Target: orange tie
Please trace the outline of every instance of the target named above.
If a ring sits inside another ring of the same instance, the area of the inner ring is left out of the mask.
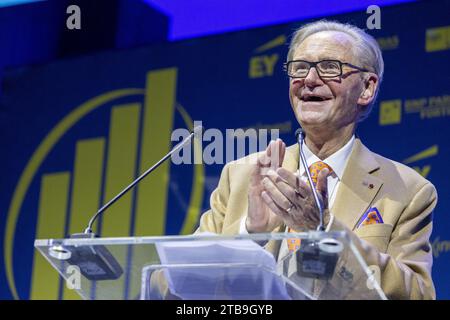
[[[328,168],[330,174],[333,171],[330,166],[325,163],[321,161],[318,161],[310,165],[309,169],[310,175],[311,173],[311,178],[314,184],[314,186],[316,186],[319,172],[323,169],[326,168]],[[307,181],[308,186],[309,185],[309,181]]]
[[[314,186],[316,187],[319,172],[324,168],[328,168],[328,169],[331,174],[332,170],[330,166],[329,166],[325,163],[321,161],[318,161],[310,165],[309,170]],[[300,247],[301,239],[295,238],[288,238],[287,241],[289,252],[293,252],[299,249]],[[288,232],[296,232],[290,228],[289,227]],[[307,179],[307,183],[309,186],[309,182]]]

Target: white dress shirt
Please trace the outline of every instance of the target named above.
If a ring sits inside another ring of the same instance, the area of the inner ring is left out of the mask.
[[[352,136],[350,140],[340,149],[324,160],[319,159],[308,147],[306,144],[303,144],[303,149],[308,167],[317,161],[321,161],[328,165],[333,171],[327,178],[327,182],[329,203],[329,208],[331,208],[334,202],[346,165],[354,144],[355,136]],[[307,181],[306,171],[300,160],[299,165],[300,167],[296,174],[300,171],[300,176],[303,181]],[[246,216],[242,218],[240,225],[240,234],[248,234],[246,227]],[[332,214],[328,227],[332,224],[333,215]]]

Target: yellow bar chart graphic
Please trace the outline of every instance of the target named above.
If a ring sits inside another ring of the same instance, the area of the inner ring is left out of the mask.
[[[82,140],[77,143],[76,150],[74,169],[69,226],[69,230],[68,234],[79,233],[83,231],[91,216],[96,212],[100,205],[100,200],[102,181],[102,172],[104,156],[105,142],[105,138],[96,138],[92,139]],[[78,298],[78,294],[64,286],[64,290],[63,299],[74,299]]]
[[[129,103],[112,106],[109,119],[109,132],[107,137],[95,137],[79,140],[74,147],[75,151],[72,171],[42,174],[39,202],[39,208],[36,235],[36,239],[63,238],[71,234],[83,232],[93,214],[170,149],[170,136],[172,132],[176,89],[177,68],[172,68],[148,72],[147,77],[146,95],[143,103]],[[134,235],[160,235],[164,233],[170,163],[166,162],[155,172],[108,209],[92,229],[104,237],[120,237]],[[75,290],[69,290],[58,274],[40,254],[35,252],[30,299],[80,299]],[[129,253],[124,250],[116,258],[123,267]],[[120,287],[125,288],[125,273],[120,280]]]
[[[38,213],[39,217],[36,235],[36,239],[59,238],[64,238],[65,214],[67,210],[70,179],[70,172],[61,172],[57,173],[43,175],[41,181],[41,188]],[[58,299],[59,289],[59,276],[42,255],[35,253],[30,299],[42,299],[51,300]]]
[[[151,165],[157,162],[161,156],[169,151],[170,147],[170,137],[172,132],[176,84],[177,74],[176,69],[166,69],[155,72],[148,73],[147,80],[145,107],[143,118],[143,125],[141,154],[139,170],[141,174]],[[169,178],[169,162],[165,162],[154,172],[138,186],[137,202],[134,233],[136,236],[153,235],[164,235],[166,205],[167,201],[167,189],[160,186],[167,186]],[[150,213],[152,217],[151,223],[148,223],[148,217]],[[152,208],[152,213],[148,212],[149,208]]]
[[[104,203],[110,200],[126,186],[134,180],[136,173],[136,166],[138,139],[139,119],[140,104],[129,105],[113,108],[111,115],[110,136],[106,168],[104,199]],[[127,194],[109,208],[102,222],[102,236],[109,237],[128,236],[130,233],[130,227],[132,215],[132,197],[135,190],[130,190]]]

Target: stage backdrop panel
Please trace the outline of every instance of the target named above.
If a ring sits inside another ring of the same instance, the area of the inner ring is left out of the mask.
[[[0,244],[3,249],[0,259],[0,298],[76,298],[44,260],[33,249],[34,238],[59,238],[84,229],[91,215],[104,203],[169,150],[172,130],[176,128],[191,128],[193,120],[201,120],[206,128],[230,129],[245,128],[278,128],[282,139],[292,145],[297,124],[288,101],[288,80],[282,70],[290,34],[304,22],[293,23],[143,48],[104,53],[11,71],[5,76],[0,114],[0,166],[2,173],[0,188]],[[359,125],[358,133],[366,145],[378,153],[412,167],[435,184],[439,194],[439,202],[434,215],[433,250],[434,258],[433,274],[439,298],[450,298],[450,227],[449,176],[446,169],[450,159],[449,144],[450,86],[450,40],[449,1],[429,1],[383,8],[381,30],[370,30],[382,46],[386,65],[385,75],[378,101],[369,119]],[[168,161],[107,212],[95,227],[102,236],[189,234],[195,230],[200,215],[208,208],[210,195],[217,183],[222,164],[176,165]],[[350,22],[365,28],[368,15],[364,11],[331,18],[345,22]],[[123,281],[123,295],[128,296],[130,281]]]

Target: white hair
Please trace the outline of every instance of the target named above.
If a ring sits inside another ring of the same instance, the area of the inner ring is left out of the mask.
[[[373,101],[363,109],[359,116],[358,121],[362,121],[368,117],[372,109],[376,99],[383,76],[384,70],[384,63],[381,50],[376,40],[370,35],[363,30],[353,25],[333,21],[321,20],[320,21],[309,23],[296,30],[290,43],[287,59],[288,61],[293,59],[295,49],[308,37],[313,34],[324,31],[336,31],[344,33],[352,37],[354,44],[352,51],[358,62],[358,66],[369,70],[378,76],[378,82]]]

